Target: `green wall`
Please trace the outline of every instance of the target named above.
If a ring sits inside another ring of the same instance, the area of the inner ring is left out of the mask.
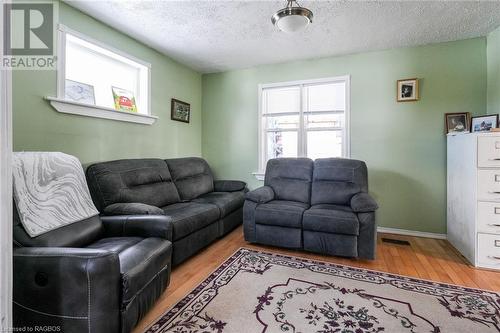
[[[488,90],[487,95],[487,109],[488,113],[495,114],[500,113],[500,28],[497,28],[496,30],[490,33],[487,37],[487,77],[488,81],[487,86]]]
[[[123,158],[201,156],[201,75],[125,35],[65,4],[60,2],[60,22],[68,27],[123,51],[152,64],[152,114],[160,117],[152,126],[57,113],[43,97],[48,96],[56,96],[56,71],[14,71],[13,76],[13,118],[14,150],[19,151],[24,150],[61,151],[75,155],[84,163]],[[170,101],[172,97],[191,103],[191,123],[187,124],[170,120]]]
[[[444,112],[470,112],[477,115],[486,113],[486,38],[477,38],[468,40],[420,47],[398,49],[336,57],[263,66],[203,76],[203,91],[202,152],[219,177],[245,180],[254,188],[261,185],[251,174],[258,168],[257,87],[258,83],[266,83],[344,75],[351,75],[351,158],[365,160],[369,168],[370,190],[380,205],[378,220],[380,226],[438,233],[446,233],[446,150],[444,130]],[[421,100],[417,102],[396,103],[396,80],[417,77],[421,79]]]

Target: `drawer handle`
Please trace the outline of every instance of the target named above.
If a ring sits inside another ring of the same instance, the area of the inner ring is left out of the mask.
[[[495,207],[494,210],[494,214],[496,214],[496,215],[500,214],[500,207]]]
[[[495,147],[496,149],[500,149],[500,142],[499,141],[495,141]]]
[[[500,247],[500,240],[495,240],[494,245],[496,247]]]
[[[500,260],[500,257],[496,256],[488,256],[488,258],[498,260]]]
[[[486,224],[489,226],[496,227],[500,227],[500,224]]]
[[[489,158],[491,159],[487,159],[490,161],[500,161],[500,158]],[[498,147],[497,149],[499,149]]]
[[[500,182],[500,175],[499,174],[495,174],[494,179],[495,182]]]
[[[500,194],[500,191],[488,191],[488,193],[493,194]]]

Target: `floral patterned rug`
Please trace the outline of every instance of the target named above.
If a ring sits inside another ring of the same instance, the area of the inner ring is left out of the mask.
[[[362,269],[241,248],[204,281],[147,329],[146,333],[175,332],[198,333],[303,332],[333,333],[418,332],[436,333],[441,332],[459,333],[500,332],[500,294],[493,292],[433,282]]]

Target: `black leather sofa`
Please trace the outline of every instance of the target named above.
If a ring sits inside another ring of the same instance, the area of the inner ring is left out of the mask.
[[[240,181],[215,181],[209,166],[204,159],[193,157],[162,160],[158,159],[130,159],[105,162],[94,164],[88,167],[86,173],[88,183],[93,200],[98,210],[105,216],[128,214],[143,214],[164,215],[172,225],[173,255],[172,259],[173,265],[177,265],[219,237],[221,237],[242,223],[242,209],[244,201],[244,195],[247,191],[246,184]]]
[[[27,235],[15,211],[13,230],[14,247],[13,319],[15,328],[36,331],[46,327],[60,332],[71,333],[91,332],[98,333],[130,332],[151,307],[168,285],[170,277],[172,245],[169,240],[172,236],[171,224],[165,216],[124,216],[102,217],[96,216],[63,227],[32,238]]]
[[[357,160],[332,158],[312,160],[305,158],[281,158],[269,160],[266,167],[264,186],[246,194],[244,206],[244,235],[248,242],[306,250],[323,254],[374,259],[376,248],[376,227],[375,212],[378,206],[368,193],[367,168],[365,163]]]

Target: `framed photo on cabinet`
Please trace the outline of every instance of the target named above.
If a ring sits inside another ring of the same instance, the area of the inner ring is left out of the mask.
[[[471,122],[471,132],[482,132],[489,131],[493,128],[498,128],[499,116],[498,114],[491,114],[493,115],[488,115],[482,116],[472,117]]]
[[[445,134],[458,133],[463,133],[470,132],[469,123],[470,125],[470,113],[467,112],[463,113],[445,113]]]

